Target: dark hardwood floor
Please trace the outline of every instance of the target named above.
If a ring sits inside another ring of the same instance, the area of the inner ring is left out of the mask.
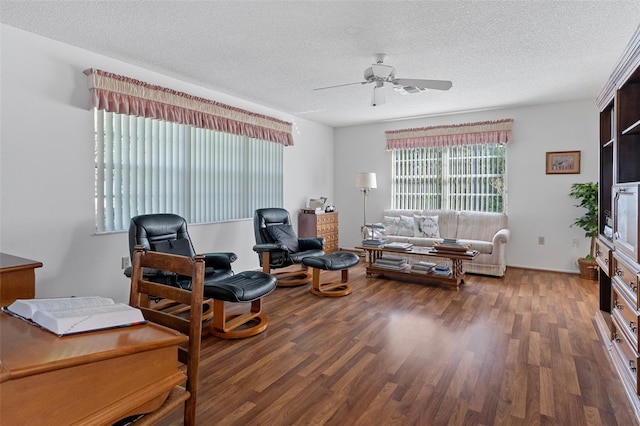
[[[362,264],[351,270],[352,295],[340,298],[317,297],[309,293],[309,287],[279,288],[265,299],[265,309],[270,321],[268,330],[259,336],[230,342],[207,335],[202,346],[197,419],[198,425],[636,425],[636,421],[595,329],[594,318],[597,308],[597,282],[579,279],[578,275],[509,268],[504,279],[469,274],[459,292],[442,287],[377,278],[366,278]],[[163,425],[181,425],[179,412]]]

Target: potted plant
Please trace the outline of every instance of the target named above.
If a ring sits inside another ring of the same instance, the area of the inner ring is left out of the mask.
[[[569,195],[580,202],[574,206],[586,209],[584,215],[576,219],[571,226],[577,226],[585,231],[585,236],[590,238],[590,250],[588,255],[578,259],[578,263],[580,270],[580,277],[589,279],[596,280],[598,268],[595,257],[596,238],[599,232],[598,221],[598,182],[589,182],[587,183],[576,183],[572,184]]]

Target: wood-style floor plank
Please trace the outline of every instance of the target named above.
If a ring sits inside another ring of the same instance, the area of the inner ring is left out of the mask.
[[[307,286],[277,289],[263,301],[270,323],[266,332],[248,339],[229,341],[206,335],[202,344],[197,421],[198,425],[636,425],[636,420],[595,328],[594,319],[598,306],[598,283],[580,279],[578,275],[510,268],[503,279],[469,274],[459,291],[433,285],[398,281],[384,277],[366,278],[362,264],[349,271],[353,294],[339,298],[314,297]],[[161,425],[181,425],[178,411]]]

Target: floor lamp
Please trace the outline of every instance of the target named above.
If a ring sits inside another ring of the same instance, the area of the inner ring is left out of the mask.
[[[375,173],[364,172],[362,173],[356,173],[355,186],[357,188],[362,192],[363,196],[363,231],[366,227],[366,201],[371,189],[377,188],[376,177]],[[373,230],[372,228],[371,238],[373,238]]]

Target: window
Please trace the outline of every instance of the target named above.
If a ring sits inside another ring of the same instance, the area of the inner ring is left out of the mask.
[[[392,207],[398,209],[444,209],[495,212],[504,212],[506,203],[504,189],[506,157],[506,146],[501,143],[442,147],[428,147],[412,149],[399,149],[393,151],[392,190]]]
[[[133,215],[167,212],[182,215],[189,223],[207,223],[252,218],[255,208],[283,206],[283,147],[293,145],[292,123],[124,76],[97,69],[85,69],[94,115],[96,146],[96,228],[98,233],[126,230]]]
[[[96,226],[98,233],[128,230],[130,218],[142,214],[169,212],[181,215],[190,223],[208,223],[251,218],[256,208],[283,205],[283,144],[188,125],[94,109],[96,137]]]
[[[394,130],[386,131],[387,149],[393,151],[392,179],[392,209],[440,209],[465,210],[506,213],[506,144],[511,142],[513,119],[501,119],[501,120]]]

